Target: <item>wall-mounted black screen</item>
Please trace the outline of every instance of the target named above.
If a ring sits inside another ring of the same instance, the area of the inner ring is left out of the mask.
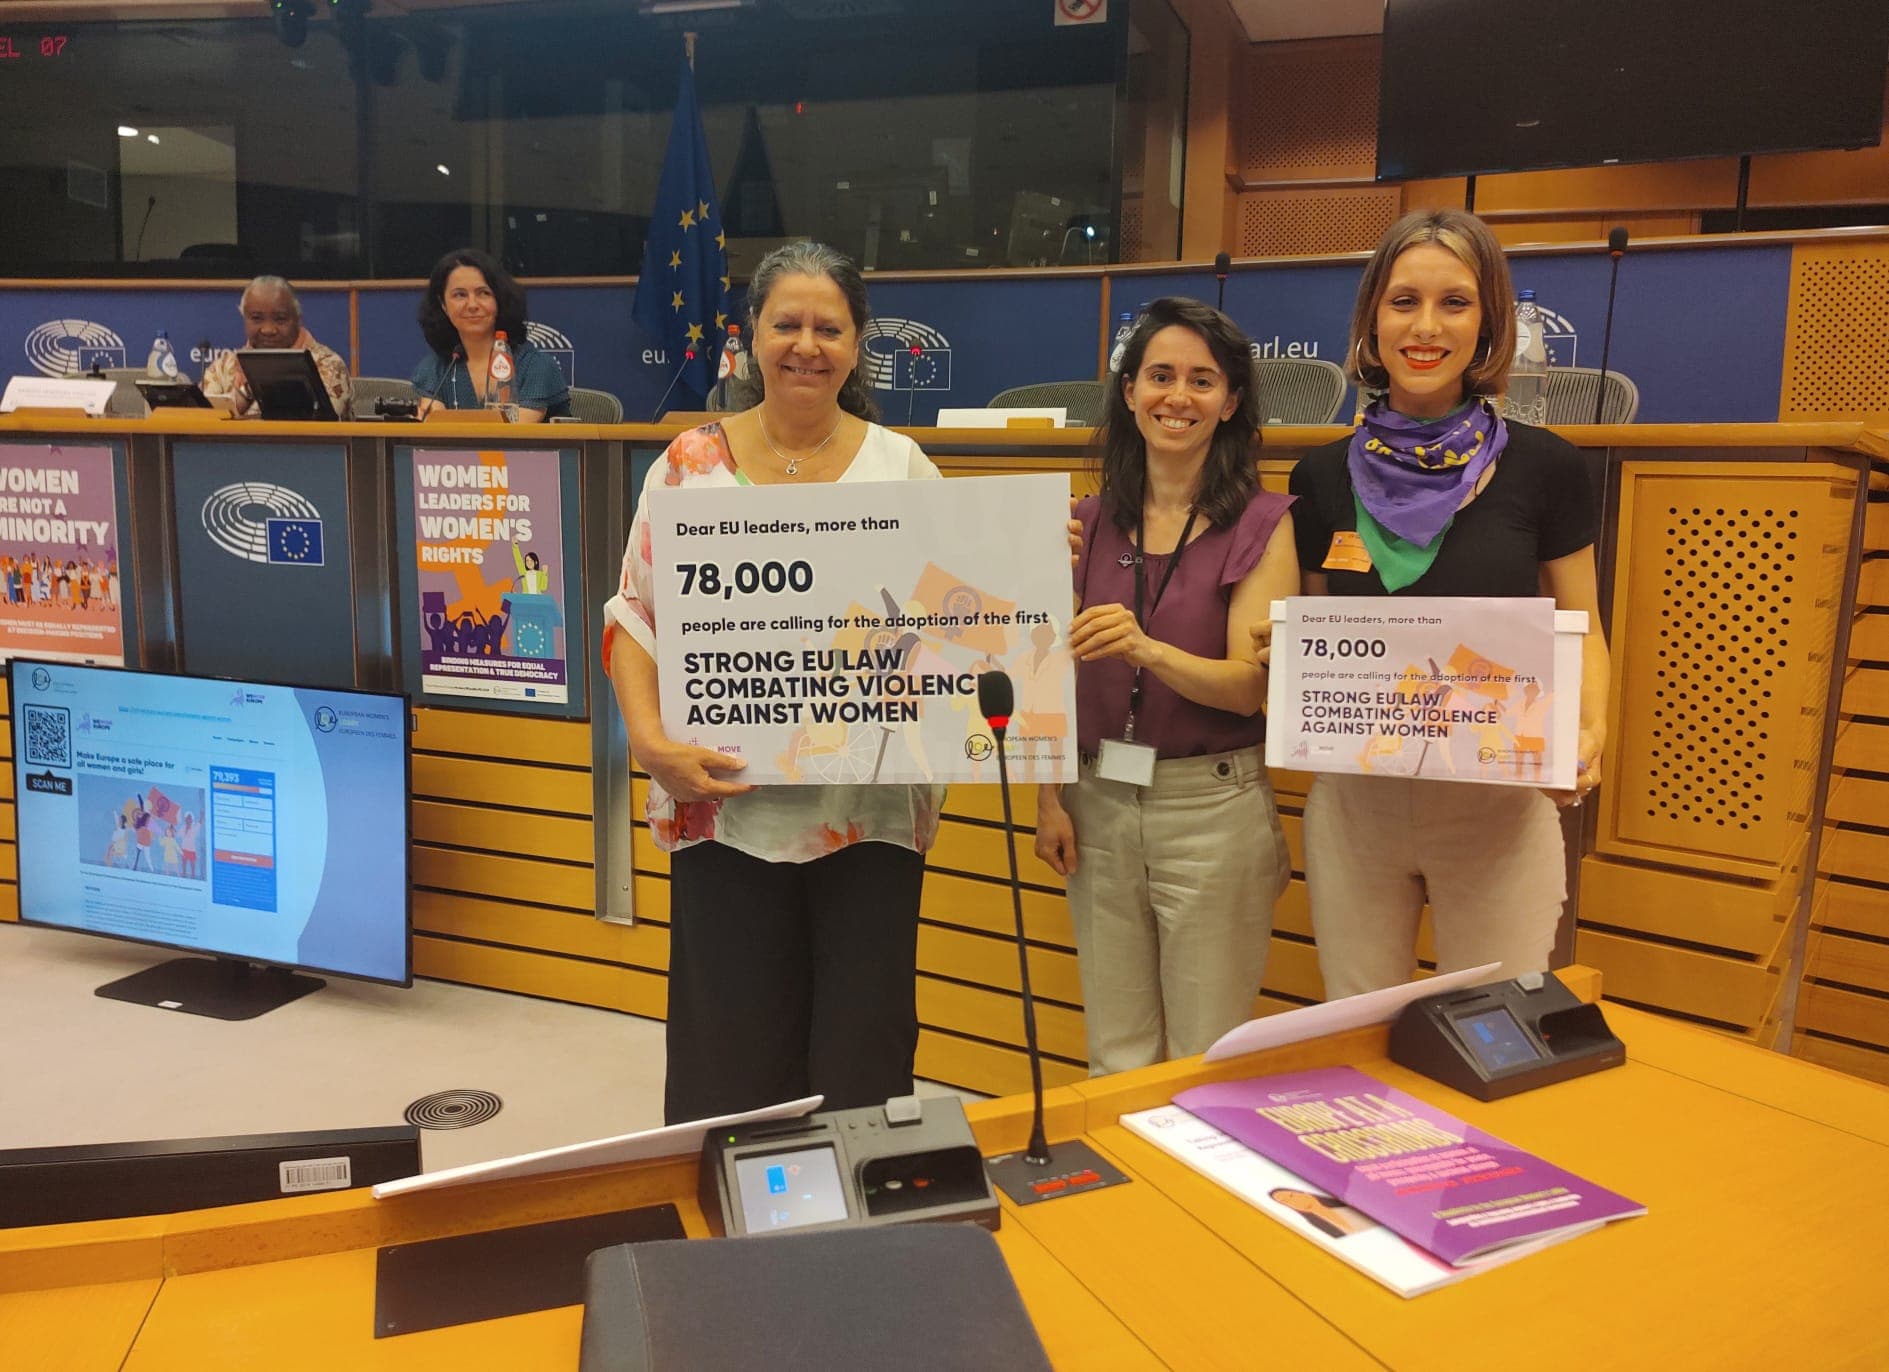
[[[1796,5],[1754,0],[1386,0],[1376,174],[1382,180],[1872,145],[1879,141],[1889,50],[1889,5],[1882,0],[1825,0]]]

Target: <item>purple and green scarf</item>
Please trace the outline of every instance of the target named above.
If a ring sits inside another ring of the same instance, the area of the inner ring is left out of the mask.
[[[1438,419],[1418,419],[1395,412],[1382,399],[1368,406],[1353,434],[1347,456],[1359,533],[1387,590],[1394,592],[1419,580],[1432,565],[1451,522],[1481,476],[1507,446],[1508,428],[1490,403],[1479,398]]]

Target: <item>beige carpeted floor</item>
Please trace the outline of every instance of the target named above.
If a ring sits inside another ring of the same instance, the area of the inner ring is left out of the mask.
[[[11,924],[0,927],[0,1148],[395,1125],[409,1103],[432,1092],[458,1088],[489,1090],[504,1101],[497,1117],[466,1129],[424,1132],[422,1157],[427,1171],[651,1127],[661,1123],[663,1025],[653,1020],[428,980],[400,989],[330,977],[322,990],[249,1021],[226,1022],[99,998],[94,988],[177,955],[162,950]],[[926,1094],[949,1089],[921,1084]]]

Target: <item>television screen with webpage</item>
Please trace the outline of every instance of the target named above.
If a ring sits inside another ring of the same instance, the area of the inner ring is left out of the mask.
[[[300,687],[16,659],[9,663],[21,921],[283,968],[302,969],[410,986],[409,706],[404,695]]]

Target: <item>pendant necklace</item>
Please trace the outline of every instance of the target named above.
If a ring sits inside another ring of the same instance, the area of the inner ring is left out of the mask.
[[[844,414],[824,439],[803,456],[791,456],[782,451],[773,441],[766,428],[764,420],[757,413],[757,422],[767,445],[785,464],[785,474],[792,476],[797,475],[801,461],[810,460],[822,451],[837,433],[844,419]]]

